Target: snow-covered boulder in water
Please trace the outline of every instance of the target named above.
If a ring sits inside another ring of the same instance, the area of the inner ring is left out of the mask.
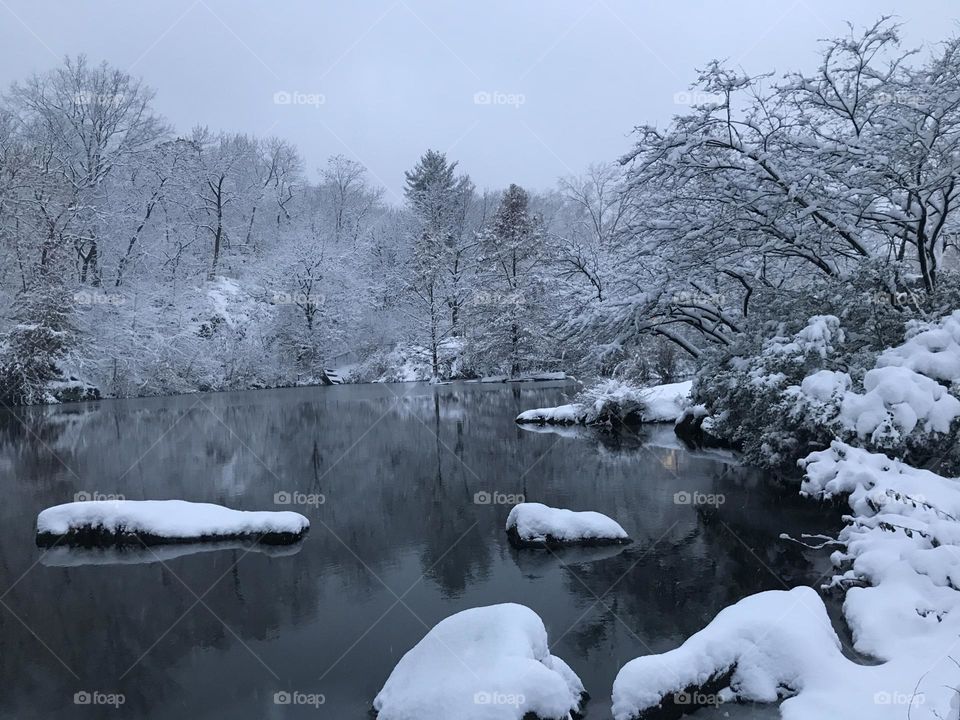
[[[585,694],[582,682],[563,660],[550,654],[547,633],[540,617],[524,605],[506,603],[462,611],[442,620],[416,645],[401,658],[372,704],[379,720],[519,720],[533,718],[544,720],[568,720],[577,713]]]
[[[556,407],[540,408],[524,411],[517,416],[516,422],[522,424],[547,424],[568,425],[586,423],[586,408],[577,402]]]
[[[89,545],[150,544],[195,542],[204,540],[255,539],[268,544],[290,543],[299,539],[309,530],[309,519],[295,512],[240,511],[209,503],[196,503],[177,500],[148,501],[107,500],[66,503],[43,510],[37,517],[37,544],[45,546],[61,543]]]
[[[636,387],[610,378],[582,391],[575,402],[556,407],[540,408],[525,411],[516,417],[516,422],[522,424],[557,424],[561,425],[578,424],[592,425],[618,422],[639,423],[673,422],[682,414],[689,404],[692,381],[680,382],[648,387]]]
[[[540,503],[531,502],[514,505],[505,524],[508,537],[513,544],[520,547],[550,547],[568,545],[605,545],[630,543],[630,539],[625,530],[615,521],[603,514],[591,511],[576,512],[566,509],[553,508]]]

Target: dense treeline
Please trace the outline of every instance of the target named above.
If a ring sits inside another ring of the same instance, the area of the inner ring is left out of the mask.
[[[44,402],[90,383],[106,395],[124,396],[318,382],[325,367],[350,366],[356,380],[461,377],[557,369],[641,380],[668,380],[695,365],[717,367],[762,337],[799,331],[813,314],[833,313],[852,322],[855,343],[877,349],[902,341],[904,320],[934,316],[956,306],[956,205],[960,172],[960,41],[950,40],[920,56],[900,50],[896,26],[886,22],[825,44],[821,65],[812,74],[749,77],[715,62],[706,68],[689,95],[696,101],[665,128],[639,127],[634,148],[618,162],[598,165],[544,193],[518,187],[480,191],[451,157],[427,150],[407,173],[403,205],[390,205],[359,163],[333,156],[312,180],[295,148],[281,139],[219,133],[203,128],[178,133],[153,111],[153,92],[128,74],[78,58],[8,89],[0,108],[0,299],[4,311],[0,371],[5,402]]]

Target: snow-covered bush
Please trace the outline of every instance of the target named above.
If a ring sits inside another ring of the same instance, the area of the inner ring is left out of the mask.
[[[813,316],[799,331],[787,334],[782,325],[780,333],[764,339],[759,333],[744,336],[729,352],[716,352],[708,355],[698,374],[694,389],[694,402],[705,404],[711,414],[709,431],[725,441],[742,448],[748,460],[756,464],[777,466],[789,462],[802,452],[828,443],[832,436],[823,421],[831,414],[832,388],[827,389],[824,377],[816,386],[818,403],[797,404],[787,391],[821,369],[836,366],[836,349],[846,339],[837,317],[830,315]]]
[[[76,341],[76,330],[71,312],[71,299],[61,282],[53,281],[41,283],[19,295],[15,323],[0,344],[0,400],[7,404],[30,404],[57,402],[56,395],[50,391],[50,384],[63,378],[62,364],[73,349]]]
[[[912,317],[924,311],[919,304],[902,313],[901,330],[895,334],[887,318],[871,328],[862,322],[872,303],[852,299],[844,320],[835,315],[814,315],[801,329],[787,334],[788,322],[780,323],[770,335],[769,324],[741,336],[730,349],[707,354],[694,389],[694,400],[707,405],[711,433],[742,448],[750,462],[768,466],[787,466],[808,452],[825,446],[835,437],[874,450],[892,453],[917,464],[939,462],[949,469],[960,459],[956,446],[957,418],[960,412],[960,310],[930,321]]]

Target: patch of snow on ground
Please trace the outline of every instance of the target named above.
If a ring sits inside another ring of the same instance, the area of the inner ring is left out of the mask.
[[[442,620],[415,646],[402,657],[374,701],[379,720],[520,720],[530,713],[541,718],[569,718],[579,707],[584,688],[580,680],[563,660],[550,654],[546,629],[537,613],[522,605],[507,603],[462,611]]]
[[[583,543],[600,542],[620,543],[630,541],[626,531],[615,521],[603,514],[591,511],[577,512],[565,509],[553,508],[540,503],[528,502],[514,506],[508,516],[506,526],[508,532],[513,531],[523,543],[543,544]]]

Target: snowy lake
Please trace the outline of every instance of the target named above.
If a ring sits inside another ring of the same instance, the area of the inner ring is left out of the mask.
[[[443,617],[470,607],[508,601],[526,604],[543,618],[555,653],[572,665],[592,695],[586,718],[609,719],[611,686],[619,667],[636,656],[669,650],[705,625],[719,610],[754,592],[820,582],[829,570],[825,555],[778,539],[779,533],[821,532],[837,528],[820,507],[797,498],[795,485],[779,492],[756,471],[739,466],[724,455],[682,450],[668,424],[617,436],[590,430],[523,428],[513,422],[520,410],[563,403],[569,384],[366,385],[244,392],[29,408],[0,414],[0,476],[3,486],[0,556],[0,716],[22,718],[369,718],[370,704],[400,657]],[[178,498],[252,510],[293,509],[309,517],[313,526],[302,545],[268,552],[241,546],[165,548],[154,552],[94,553],[58,547],[46,555],[33,544],[36,513],[51,505],[72,501],[78,493],[134,499]],[[604,512],[617,520],[635,540],[630,546],[577,551],[513,550],[504,535],[504,521],[517,495],[554,506]],[[698,712],[696,718],[776,718],[772,707],[726,707]],[[123,706],[74,704],[77,692],[123,694]]]

